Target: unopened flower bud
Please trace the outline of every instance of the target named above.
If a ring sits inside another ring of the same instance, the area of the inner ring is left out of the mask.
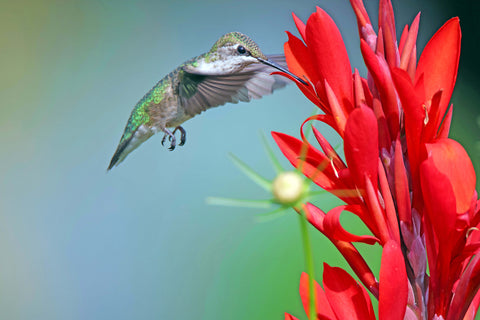
[[[306,187],[303,180],[301,176],[295,172],[282,172],[277,176],[273,182],[272,187],[272,192],[276,201],[283,205],[292,205],[301,199],[306,191]]]

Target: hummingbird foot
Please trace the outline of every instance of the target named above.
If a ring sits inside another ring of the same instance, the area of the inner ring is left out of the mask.
[[[165,128],[163,130],[165,134],[163,137],[161,143],[163,147],[165,142],[167,135],[170,142],[170,147],[168,148],[171,152],[172,151],[175,149],[176,145],[176,139],[173,133],[169,130]]]
[[[186,140],[186,132],[184,128],[180,126],[177,126],[173,132],[173,135],[175,135],[175,133],[178,129],[181,133],[181,134],[179,146],[183,146],[185,144]]]

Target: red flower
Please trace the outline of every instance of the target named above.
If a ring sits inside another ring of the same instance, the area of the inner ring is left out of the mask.
[[[317,319],[324,319],[341,320],[345,319],[358,320],[365,320],[376,319],[370,298],[366,290],[345,271],[341,268],[331,267],[327,264],[324,264],[323,285],[323,289],[315,281],[315,293],[316,301]],[[379,319],[403,319],[406,311],[407,297],[407,278],[402,255],[401,250],[395,242],[391,241],[385,247],[382,259],[382,268],[380,272],[380,288]],[[300,282],[300,294],[306,314],[309,315],[309,303],[310,299],[309,284],[309,279],[307,274],[303,272]],[[286,314],[285,320],[296,319],[291,314]]]
[[[416,41],[419,23],[419,14],[402,32],[398,45],[392,5],[389,0],[380,0],[378,34],[374,30],[361,0],[349,0],[357,17],[361,51],[369,73],[365,79],[352,70],[340,32],[328,14],[320,8],[304,23],[293,15],[301,39],[289,33],[284,49],[290,71],[305,78],[310,84],[296,83],[305,96],[322,110],[323,114],[310,117],[305,121],[322,121],[336,130],[343,139],[345,159],[341,158],[318,130],[312,129],[320,148],[311,145],[304,137],[302,123],[300,139],[276,132],[272,134],[280,149],[291,163],[319,186],[335,195],[346,204],[326,213],[311,203],[304,205],[308,221],[332,241],[345,258],[362,283],[379,301],[379,318],[456,319],[473,319],[480,301],[480,259],[476,255],[480,249],[480,203],[475,187],[475,173],[468,155],[458,143],[448,138],[453,107],[449,105],[456,79],[459,60],[461,33],[458,18],[452,18],[443,25],[425,46],[417,65],[416,54]],[[318,315],[319,319],[371,319],[369,300],[353,300],[352,291],[358,299],[365,293],[355,287],[353,279],[345,272],[327,266],[324,275],[324,291],[319,287],[317,296],[318,310],[329,306],[333,313]],[[377,243],[384,247],[379,282],[355,246],[354,242]],[[340,213],[349,211],[357,215],[373,235],[354,235],[343,229],[340,223]],[[335,296],[330,290],[332,278],[339,282]],[[305,305],[306,287],[301,286],[301,295]],[[394,276],[403,272],[408,282]]]

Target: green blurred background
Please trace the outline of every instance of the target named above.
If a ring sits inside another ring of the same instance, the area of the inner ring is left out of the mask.
[[[274,174],[259,138],[259,132],[280,131],[298,136],[299,124],[313,112],[313,106],[292,86],[257,101],[213,109],[187,122],[188,142],[171,153],[160,145],[161,136],[153,137],[127,158],[125,162],[107,174],[106,169],[133,106],[157,81],[183,61],[208,50],[219,36],[229,31],[241,31],[251,36],[266,53],[279,53],[286,38],[284,30],[295,30],[290,13],[294,12],[305,21],[318,4],[333,16],[344,36],[352,64],[365,76],[365,68],[360,57],[355,19],[347,1],[251,1],[146,1],[2,1],[0,13],[0,146],[0,319],[282,319],[285,311],[306,320],[298,295],[298,281],[304,266],[298,221],[294,213],[268,223],[256,223],[254,217],[263,210],[206,206],[205,197],[212,196],[260,199],[268,197],[232,165],[227,156],[231,151],[270,179]],[[422,11],[419,47],[451,16],[460,15],[464,37],[461,66],[454,98],[455,107],[452,136],[464,144],[478,170],[479,143],[478,71],[476,46],[478,42],[478,5],[468,1],[455,1],[452,8],[447,1],[412,1],[395,2],[398,30],[410,22],[418,11]],[[314,232],[313,237],[318,280],[321,274],[322,262],[349,268],[323,236]],[[379,249],[367,252],[373,269],[378,271]],[[372,19],[376,20],[377,1],[366,1]],[[353,231],[359,223],[355,217],[345,216],[345,223]],[[326,210],[336,203],[325,197],[316,202]],[[326,130],[334,143],[339,140]]]

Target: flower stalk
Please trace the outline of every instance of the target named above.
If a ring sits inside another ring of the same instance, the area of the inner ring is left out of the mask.
[[[476,176],[470,159],[461,145],[448,137],[453,110],[450,100],[456,80],[460,53],[461,32],[458,18],[451,18],[437,31],[417,58],[416,42],[419,30],[420,14],[398,34],[391,0],[380,0],[378,26],[376,32],[361,0],[349,0],[358,23],[359,45],[369,74],[362,78],[357,69],[352,69],[342,37],[332,18],[319,7],[305,23],[293,14],[300,38],[287,31],[288,39],[284,47],[287,64],[292,73],[304,79],[306,83],[294,80],[302,93],[324,113],[308,117],[300,128],[301,139],[273,131],[273,137],[283,154],[295,168],[320,187],[338,197],[344,204],[326,212],[307,201],[302,208],[307,221],[328,238],[343,255],[365,289],[342,269],[324,266],[323,287],[311,283],[314,275],[301,275],[300,294],[309,319],[375,319],[367,289],[379,300],[378,319],[473,319],[480,302],[478,291],[480,287],[480,202],[475,188]],[[303,131],[304,124],[321,121],[334,129],[343,140],[345,158],[340,157],[321,132],[312,127],[318,146],[308,142]],[[370,245],[378,243],[383,249],[379,280],[354,245],[358,242]],[[343,211],[348,211],[358,216],[372,235],[352,235],[341,226],[340,216]],[[312,305],[304,300],[314,294],[316,298],[317,314],[311,313]],[[339,283],[330,283],[332,276]],[[296,319],[287,313],[286,319]]]

